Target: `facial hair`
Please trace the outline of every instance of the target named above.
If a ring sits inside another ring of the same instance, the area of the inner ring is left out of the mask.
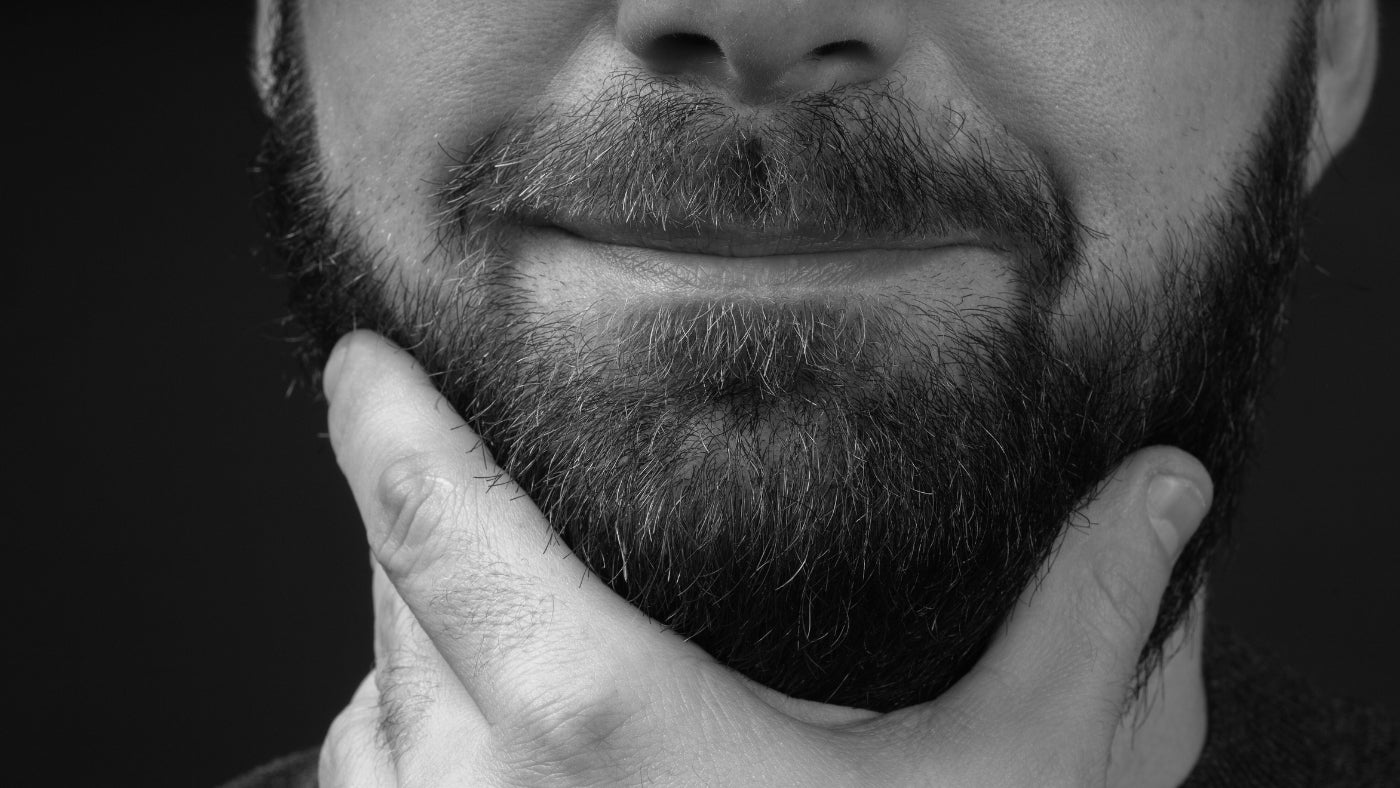
[[[320,169],[293,10],[288,8],[274,50],[273,124],[258,165],[267,180],[272,247],[287,266],[303,355],[314,370],[343,332],[370,327],[413,351],[442,391],[580,557],[624,598],[755,681],[795,697],[884,711],[931,700],[966,673],[1053,553],[1076,511],[1127,453],[1154,444],[1176,445],[1201,459],[1215,480],[1215,505],[1177,562],[1140,665],[1143,677],[1160,661],[1165,640],[1182,624],[1230,521],[1299,248],[1304,161],[1313,110],[1312,29],[1301,28],[1258,144],[1220,204],[1153,260],[1159,284],[1110,296],[1082,293],[1090,305],[1071,321],[1054,309],[1085,265],[1079,241],[1085,233],[1047,168],[1007,140],[964,138],[956,145],[919,131],[949,122],[919,115],[891,83],[796,98],[761,125],[748,124],[692,87],[624,72],[579,106],[512,120],[465,154],[440,192],[442,269],[415,290],[394,283],[401,262],[356,234]],[[1016,297],[972,315],[908,292],[887,297],[777,299],[691,298],[614,314],[548,314],[534,306],[510,255],[510,235],[523,221],[570,216],[583,210],[698,235],[718,227],[789,227],[796,221],[830,229],[834,238],[973,229],[1002,240],[1013,253]]]

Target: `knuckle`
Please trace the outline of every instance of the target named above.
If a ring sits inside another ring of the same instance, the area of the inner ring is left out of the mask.
[[[353,749],[350,745],[358,715],[352,713],[351,709],[345,709],[334,718],[328,730],[322,746],[322,758],[337,761]]]
[[[404,574],[412,571],[423,557],[434,551],[424,549],[445,536],[445,526],[456,509],[457,487],[423,455],[410,455],[394,460],[385,467],[377,479],[375,494],[383,522],[378,532],[380,536],[371,546],[376,556],[390,573]]]
[[[377,669],[376,680],[380,690],[380,696],[375,727],[377,742],[382,748],[388,751],[396,762],[406,753],[408,746],[419,734],[428,709],[432,704],[438,688],[434,682],[426,677],[421,669],[395,660]]]
[[[316,785],[328,788],[335,788],[343,783],[340,766],[331,750],[323,743],[318,759]]]
[[[620,691],[578,688],[541,690],[495,728],[498,743],[497,758],[516,785],[616,785],[640,781],[638,753],[643,746],[637,728],[642,709],[624,700]]]
[[[351,705],[340,712],[332,722],[323,741],[318,762],[318,774],[323,785],[340,785],[341,776],[351,771],[353,763],[366,757],[367,732],[372,730],[374,709]]]

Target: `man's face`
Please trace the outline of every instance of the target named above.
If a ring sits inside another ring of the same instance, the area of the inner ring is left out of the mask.
[[[1200,456],[1217,480],[1217,510],[1181,561],[1147,657],[1150,661],[1186,610],[1229,504],[1296,247],[1295,228],[1311,106],[1312,40],[1303,8],[1271,0],[1003,2],[648,2],[405,0],[390,11],[370,0],[311,1],[283,18],[267,167],[298,314],[320,352],[352,326],[372,327],[414,349],[448,396],[581,556],[629,599],[753,678],[794,695],[881,709],[929,699],[962,674],[1049,555],[1075,507],[1128,451],[1157,442],[1178,445]]]

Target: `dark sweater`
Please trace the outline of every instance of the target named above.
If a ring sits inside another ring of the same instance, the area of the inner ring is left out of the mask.
[[[1400,730],[1379,708],[1324,696],[1297,674],[1255,651],[1221,627],[1206,627],[1205,672],[1208,709],[1207,744],[1183,788],[1277,787],[1366,786],[1400,788]]]
[[[1258,654],[1228,632],[1212,627],[1206,632],[1205,671],[1209,716],[1207,739],[1202,755],[1183,788],[1366,786],[1400,788],[1400,731],[1379,709],[1325,697],[1295,673]],[[227,784],[224,788],[316,788],[317,750],[311,749],[279,759]]]

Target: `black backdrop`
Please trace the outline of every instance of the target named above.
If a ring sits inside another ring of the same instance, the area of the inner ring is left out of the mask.
[[[6,565],[12,722],[25,731],[19,784],[211,785],[276,754],[316,743],[371,662],[367,563],[357,518],[323,437],[323,413],[307,396],[286,394],[294,366],[278,339],[283,291],[260,257],[247,165],[262,129],[245,71],[250,3],[31,4],[9,28],[8,130],[3,185],[11,277],[6,287]],[[1310,237],[1317,266],[1302,278],[1285,370],[1272,401],[1267,440],[1246,506],[1236,556],[1214,584],[1213,612],[1338,693],[1376,698],[1400,715],[1400,601],[1396,373],[1400,296],[1400,17],[1385,32],[1388,52],[1375,109],[1360,139],[1321,188]]]

